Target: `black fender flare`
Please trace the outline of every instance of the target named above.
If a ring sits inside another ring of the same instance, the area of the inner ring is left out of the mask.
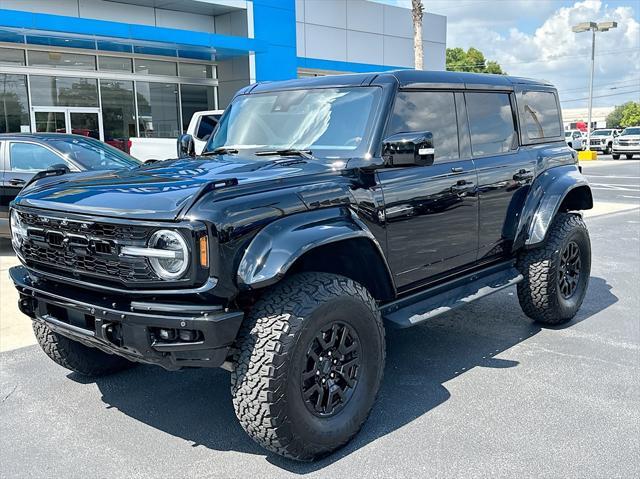
[[[279,219],[265,226],[252,240],[243,255],[237,270],[237,284],[242,289],[258,289],[278,282],[295,262],[305,254],[317,247],[350,239],[361,238],[368,239],[379,255],[391,285],[393,285],[392,275],[380,245],[372,233],[350,208],[343,206],[315,210],[299,213]]]
[[[515,238],[513,249],[516,250],[522,247],[532,248],[544,242],[551,223],[558,212],[563,202],[569,193],[577,188],[587,187],[589,196],[586,206],[582,209],[591,209],[593,205],[592,194],[587,179],[580,171],[576,165],[567,165],[554,167],[544,171],[535,179],[522,211]]]

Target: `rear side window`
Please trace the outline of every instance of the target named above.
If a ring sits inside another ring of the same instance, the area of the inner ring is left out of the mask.
[[[508,152],[517,147],[516,133],[512,109],[509,95],[505,93],[479,93],[465,93],[470,131],[472,152],[474,156],[494,155]]]
[[[548,138],[557,138],[562,136],[562,126],[556,96],[553,92],[539,91],[523,91],[519,96],[518,101],[523,140],[538,140]]]
[[[399,91],[396,96],[394,107],[389,123],[387,135],[406,132],[414,132],[429,131],[433,134],[434,156],[434,162],[442,161],[455,160],[459,158],[458,141],[458,135],[455,100],[453,92],[441,92]]]

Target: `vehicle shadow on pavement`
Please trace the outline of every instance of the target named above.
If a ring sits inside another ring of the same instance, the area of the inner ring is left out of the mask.
[[[476,367],[493,368],[510,368],[518,366],[518,361],[498,358],[500,354],[541,331],[541,327],[524,316],[518,305],[515,289],[511,288],[433,320],[421,326],[404,330],[387,330],[387,360],[382,388],[370,417],[354,440],[345,447],[325,459],[312,463],[295,462],[267,452],[252,441],[244,432],[236,420],[229,393],[229,374],[222,370],[187,370],[180,372],[168,372],[156,367],[140,366],[122,374],[100,379],[96,383],[106,404],[141,422],[165,432],[211,449],[265,455],[269,462],[290,472],[305,474],[324,468],[376,440],[400,428],[445,402],[450,396],[446,382]],[[617,302],[618,298],[611,293],[611,286],[602,278],[592,277],[585,302],[576,318],[568,324],[551,329],[569,328]],[[78,375],[70,374],[71,379],[83,381]],[[434,423],[432,427],[442,427],[442,423]]]

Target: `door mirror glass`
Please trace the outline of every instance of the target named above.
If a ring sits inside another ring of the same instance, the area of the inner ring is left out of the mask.
[[[388,166],[427,166],[433,164],[434,160],[434,154],[433,137],[432,133],[428,131],[422,132],[398,133],[388,137],[383,142],[383,156]]]
[[[179,136],[177,144],[177,153],[179,158],[195,157],[195,145],[193,137],[189,134],[183,134]]]

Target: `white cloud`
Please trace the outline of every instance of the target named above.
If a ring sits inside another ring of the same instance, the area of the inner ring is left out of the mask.
[[[618,29],[596,34],[596,61],[594,97],[617,94],[594,99],[594,106],[608,106],[640,98],[640,25],[637,19],[639,4],[631,0],[627,6],[610,5],[600,0],[585,0],[562,6],[560,2],[547,0],[461,0],[457,2],[440,0],[423,0],[426,10],[447,16],[447,47],[467,47],[473,46],[482,51],[486,58],[498,61],[509,74],[549,80],[558,87],[562,100],[585,98],[588,94],[588,82],[590,63],[591,33],[574,34],[570,27],[582,21],[618,21]],[[563,102],[566,108],[586,106],[586,101]],[[387,2],[408,6],[409,0],[386,0]],[[527,25],[527,32],[518,29],[517,25]]]

